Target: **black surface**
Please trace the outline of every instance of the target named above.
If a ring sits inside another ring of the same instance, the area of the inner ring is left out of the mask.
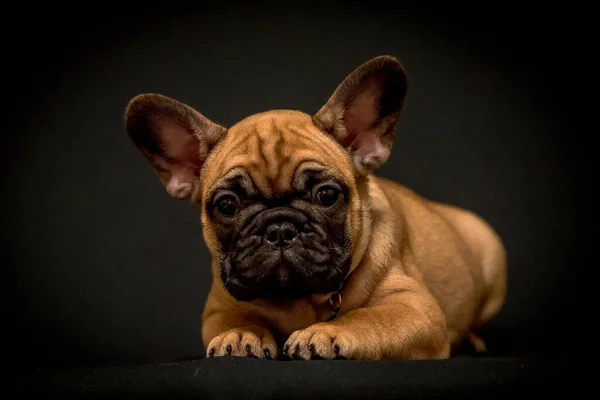
[[[0,163],[4,176],[1,206],[3,359],[15,372],[40,370],[37,388],[76,392],[88,387],[96,393],[204,393],[286,393],[291,396],[328,391],[352,396],[385,390],[389,393],[446,392],[505,393],[532,379],[546,379],[545,391],[552,390],[556,372],[572,371],[571,357],[586,355],[590,344],[582,341],[590,318],[584,318],[588,293],[579,286],[594,272],[588,206],[593,185],[589,140],[595,125],[587,126],[590,83],[587,76],[588,28],[585,10],[558,4],[528,10],[522,5],[488,2],[482,7],[456,5],[390,8],[373,2],[351,6],[278,6],[206,5],[195,3],[135,7],[87,3],[80,8],[55,4],[34,7],[19,3],[3,13],[4,97]],[[169,198],[147,164],[125,137],[122,118],[126,102],[140,92],[159,92],[186,102],[219,124],[230,125],[252,113],[275,108],[290,108],[315,113],[346,74],[371,56],[393,54],[402,60],[409,76],[409,92],[391,157],[379,174],[408,185],[424,196],[475,210],[496,228],[508,248],[509,288],[506,306],[487,332],[492,356],[433,363],[279,363],[250,360],[211,360],[167,366],[153,363],[199,358],[204,352],[200,339],[202,306],[210,283],[209,256],[203,245],[197,209]],[[110,368],[100,366],[114,362],[147,366]]]
[[[356,399],[439,398],[505,398],[512,396],[550,394],[559,395],[568,389],[573,393],[579,392],[581,388],[570,386],[575,383],[571,375],[566,375],[564,359],[496,358],[458,358],[442,361],[310,361],[277,361],[223,357],[168,364],[93,367],[74,369],[34,370],[21,382],[20,393],[66,396],[112,398],[116,396],[146,398],[150,397],[167,398],[193,397],[205,399],[322,399],[333,398]]]

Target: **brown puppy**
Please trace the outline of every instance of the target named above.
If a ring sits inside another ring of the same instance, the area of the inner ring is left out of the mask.
[[[469,211],[427,200],[405,187],[371,174],[388,159],[407,88],[405,71],[394,57],[380,56],[353,70],[314,117],[298,111],[278,110],[250,116],[228,129],[214,123],[193,109],[173,99],[155,94],[143,94],[133,99],[126,109],[126,129],[134,143],[151,163],[171,197],[190,200],[200,206],[205,241],[213,257],[213,281],[203,314],[203,340],[208,356],[230,355],[275,358],[282,352],[294,358],[411,359],[449,358],[452,346],[468,339],[480,351],[485,345],[474,333],[502,307],[506,290],[505,253],[500,239],[486,222]]]

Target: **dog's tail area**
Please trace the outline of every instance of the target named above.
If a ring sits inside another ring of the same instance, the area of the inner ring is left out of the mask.
[[[506,250],[498,234],[486,223],[483,221],[488,228],[484,239],[487,245],[486,250],[482,256],[483,276],[486,287],[485,293],[486,293],[480,313],[475,325],[481,327],[489,322],[493,317],[497,315],[504,305],[507,289],[507,271]]]

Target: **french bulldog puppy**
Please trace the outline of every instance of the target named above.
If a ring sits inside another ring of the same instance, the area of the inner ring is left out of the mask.
[[[476,333],[503,307],[506,289],[505,248],[494,229],[472,212],[426,199],[406,187],[373,174],[389,157],[407,90],[407,76],[397,58],[382,55],[365,62],[347,76],[320,110],[313,115],[293,110],[274,110],[252,115],[226,129],[187,105],[159,94],[141,94],[130,101],[125,112],[126,133],[152,166],[171,197],[187,200],[200,207],[204,239],[212,257],[213,284],[204,307],[202,337],[208,356],[245,356],[274,359],[284,355],[297,359],[441,359],[450,357],[453,348],[468,340],[481,352],[486,346]]]

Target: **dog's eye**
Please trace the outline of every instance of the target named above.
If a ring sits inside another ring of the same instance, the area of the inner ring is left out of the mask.
[[[235,195],[227,194],[222,196],[218,197],[215,203],[217,209],[219,213],[226,217],[233,217],[237,212],[239,205],[239,201]]]
[[[315,203],[321,206],[326,207],[330,207],[334,205],[337,201],[340,195],[340,190],[333,186],[321,186],[316,189],[314,199]]]

